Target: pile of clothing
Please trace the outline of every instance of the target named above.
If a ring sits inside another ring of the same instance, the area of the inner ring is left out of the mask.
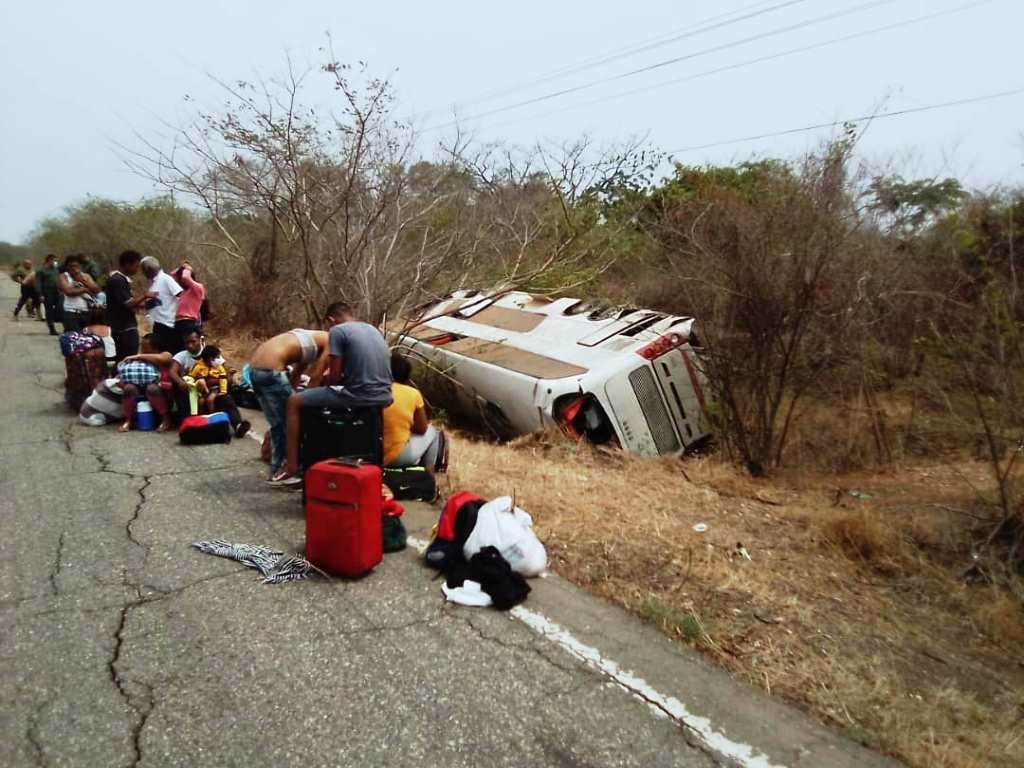
[[[533,530],[531,516],[515,505],[512,497],[504,496],[488,501],[470,492],[460,491],[449,497],[435,528],[434,536],[425,554],[427,564],[443,573],[445,579],[442,590],[449,601],[475,607],[492,606],[500,610],[506,610],[524,601],[531,590],[526,579],[542,574],[546,568],[546,551]]]

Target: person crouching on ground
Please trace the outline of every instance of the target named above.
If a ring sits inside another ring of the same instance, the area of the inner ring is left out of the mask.
[[[120,428],[120,432],[129,432],[133,427],[137,403],[143,393],[154,411],[162,420],[156,431],[165,432],[171,428],[168,399],[167,393],[170,387],[170,382],[167,367],[171,358],[159,345],[159,340],[152,334],[148,334],[142,340],[143,353],[129,357],[117,365],[117,374],[122,386],[124,394],[123,400],[124,422]]]
[[[219,347],[208,345],[202,349],[199,360],[188,374],[194,380],[200,397],[200,413],[212,413],[216,410],[215,401],[220,396],[226,396],[228,392],[228,375]]]
[[[286,456],[286,411],[288,400],[301,380],[304,373],[309,373],[311,385],[320,385],[327,359],[328,332],[320,330],[294,329],[275,336],[262,343],[255,351],[250,361],[250,377],[254,393],[268,422],[271,448],[270,477],[274,477],[283,467]]]
[[[299,460],[300,423],[302,408],[371,407],[387,408],[392,402],[391,384],[390,351],[380,331],[372,325],[356,319],[351,308],[343,302],[337,302],[328,307],[325,323],[329,326],[327,386],[311,388],[288,397],[286,416],[286,464],[267,482],[276,486],[291,486],[302,482]]]
[[[392,389],[393,403],[383,411],[384,466],[392,468],[402,468],[422,466],[430,473],[434,472],[438,456],[440,431],[429,424],[423,396],[411,381],[412,367],[408,359],[397,352],[392,352],[390,365],[393,379]]]

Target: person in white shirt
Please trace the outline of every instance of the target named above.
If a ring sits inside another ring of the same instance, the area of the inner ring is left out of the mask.
[[[64,270],[58,278],[58,287],[63,296],[63,308],[62,319],[65,332],[70,331],[80,331],[88,322],[89,310],[99,289],[90,276],[82,271],[79,256],[71,255],[64,260]]]
[[[184,349],[181,339],[175,328],[178,296],[184,290],[173,278],[162,270],[158,260],[150,255],[142,259],[140,266],[143,273],[149,280],[149,292],[156,295],[145,303],[146,312],[153,324],[152,331],[162,349],[174,354]]]

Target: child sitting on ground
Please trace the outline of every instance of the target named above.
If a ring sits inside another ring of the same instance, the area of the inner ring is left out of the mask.
[[[132,430],[137,403],[144,392],[154,412],[162,419],[157,431],[164,432],[171,427],[167,395],[170,385],[168,366],[169,354],[161,350],[157,340],[151,333],[142,338],[143,353],[127,357],[118,365],[117,374],[123,389],[123,401],[124,422],[120,428],[121,433]]]
[[[188,375],[195,381],[197,390],[200,396],[200,413],[212,413],[216,411],[215,402],[219,396],[228,394],[229,384],[229,377],[218,347],[211,345],[206,345],[200,354],[200,358]]]

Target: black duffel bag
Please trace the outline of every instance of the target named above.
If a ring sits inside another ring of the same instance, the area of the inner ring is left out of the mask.
[[[437,488],[434,476],[421,467],[413,467],[397,469],[399,468],[385,469],[383,475],[383,481],[392,492],[397,500],[417,500],[432,502],[437,498]]]

